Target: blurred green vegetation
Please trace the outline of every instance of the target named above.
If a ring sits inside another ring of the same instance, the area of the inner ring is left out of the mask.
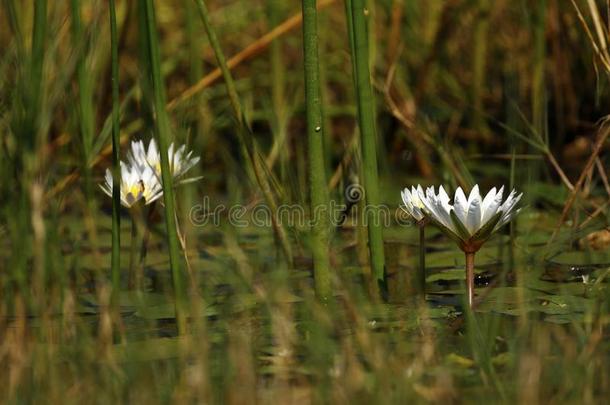
[[[524,192],[525,207],[521,215],[478,253],[476,267],[479,305],[471,315],[463,311],[463,255],[433,227],[426,229],[427,296],[424,303],[417,295],[418,230],[395,221],[383,230],[387,292],[380,298],[369,260],[362,202],[351,200],[344,192],[363,179],[351,46],[343,0],[318,0],[319,72],[324,134],[324,160],[331,201],[352,206],[346,221],[332,230],[329,245],[333,298],[324,304],[315,298],[310,234],[304,226],[235,226],[228,221],[228,209],[215,217],[198,217],[200,204],[246,207],[246,220],[262,204],[310,206],[300,1],[205,0],[218,48],[212,49],[196,0],[117,0],[121,142],[152,138],[159,115],[167,117],[169,141],[186,144],[203,158],[195,170],[204,180],[176,188],[176,219],[186,291],[179,294],[188,315],[185,330],[178,331],[165,222],[167,210],[160,203],[149,210],[143,254],[144,286],[138,290],[128,289],[131,217],[121,210],[121,290],[113,307],[111,280],[111,201],[97,188],[111,162],[112,108],[111,51],[108,3],[101,0],[3,0],[0,4],[0,365],[2,402],[264,403],[547,402],[600,403],[610,395],[609,292],[610,253],[608,107],[610,103],[607,2],[599,0],[369,0],[367,7],[368,50],[376,118],[379,200],[394,212],[400,204],[400,189],[413,184],[444,184],[448,189],[479,184],[483,190],[504,184]],[[154,5],[160,53],[160,72],[155,73],[147,37],[146,3]],[[219,52],[228,60],[225,75],[218,68]],[[169,108],[160,112],[164,91]]]

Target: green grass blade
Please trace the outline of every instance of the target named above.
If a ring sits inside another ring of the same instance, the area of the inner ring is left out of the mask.
[[[186,295],[181,263],[176,224],[175,203],[172,176],[169,163],[168,150],[171,136],[169,119],[165,107],[165,93],[161,70],[160,53],[153,0],[145,0],[146,23],[149,54],[150,55],[154,101],[153,103],[156,114],[155,130],[160,150],[163,196],[165,208],[165,217],[170,260],[170,266],[175,297],[176,316],[179,334],[183,334],[186,329],[186,307],[185,303]]]
[[[117,29],[115,0],[110,0],[109,5],[111,40],[111,75],[112,97],[112,162],[113,184],[112,207],[112,243],[111,266],[111,275],[113,290],[113,294],[117,294],[120,288],[120,173],[119,164],[120,136],[119,73],[118,38]]]
[[[84,44],[81,16],[80,0],[71,0],[71,15],[72,19],[71,23],[72,39],[73,46],[77,53],[77,71],[78,97],[77,110],[80,127],[82,146],[84,155],[85,169],[87,171],[87,162],[89,161],[93,144],[93,136],[95,128],[94,109],[92,95],[92,82],[91,73],[88,69],[87,64],[87,48]]]

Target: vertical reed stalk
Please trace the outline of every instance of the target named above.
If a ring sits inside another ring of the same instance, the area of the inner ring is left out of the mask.
[[[255,176],[258,185],[272,214],[271,217],[274,229],[279,240],[285,257],[289,264],[292,265],[293,259],[291,246],[286,231],[281,223],[278,222],[277,214],[278,212],[277,205],[269,177],[272,176],[258,150],[257,145],[250,130],[247,126],[237,91],[223,52],[215,32],[211,24],[207,8],[203,0],[196,0],[198,7],[200,16],[222,73],[223,77],[234,113],[239,125],[238,136],[239,141],[245,152],[247,161]]]
[[[288,181],[286,177],[288,173],[287,155],[279,153],[285,148],[288,133],[287,128],[290,114],[284,90],[286,82],[286,69],[284,64],[280,39],[276,38],[270,44],[271,77],[274,77],[271,84],[272,100],[272,130],[274,138],[273,146],[267,157],[266,162],[269,167],[273,167],[279,157],[280,173],[280,180],[283,182]],[[270,0],[268,6],[269,24],[275,28],[281,21],[281,15],[283,0]]]
[[[426,288],[426,263],[425,257],[426,253],[425,230],[425,220],[418,222],[419,234],[419,263],[418,286],[420,294],[425,294]]]
[[[112,213],[112,242],[111,265],[111,276],[114,298],[120,289],[120,179],[119,156],[120,142],[119,89],[118,36],[117,29],[115,0],[109,0],[110,23],[111,39],[111,76],[112,98],[112,174],[113,178]]]
[[[77,53],[77,72],[78,94],[78,104],[77,109],[81,135],[82,139],[82,147],[84,155],[84,163],[85,170],[89,170],[89,165],[91,150],[93,145],[94,123],[94,110],[92,102],[91,73],[87,68],[87,53],[88,49],[83,38],[83,33],[81,17],[80,0],[71,0],[71,11],[72,19],[71,23],[72,39],[72,44]]]
[[[170,125],[165,106],[165,95],[161,69],[159,42],[157,35],[156,20],[153,0],[145,0],[146,23],[149,54],[150,55],[154,101],[154,108],[156,116],[155,129],[159,145],[160,153],[163,193],[165,209],[165,217],[173,286],[175,297],[175,307],[178,330],[180,334],[184,334],[186,330],[186,313],[184,279],[181,266],[176,224],[175,205],[172,176],[169,163],[168,150],[170,136]]]
[[[474,268],[475,252],[465,252],[466,279],[467,292],[468,304],[471,309],[473,305],[474,295]]]
[[[537,7],[534,11],[533,30],[534,53],[533,58],[532,87],[531,86],[532,96],[532,114],[533,126],[538,134],[544,134],[545,102],[545,70],[546,48],[546,38],[545,34],[546,28],[546,0],[538,0]]]
[[[365,208],[366,205],[364,197],[358,201],[358,222],[356,226],[356,240],[358,252],[358,261],[362,267],[364,276],[366,280],[372,280],[371,273],[370,255],[366,253],[368,249],[368,232],[365,218],[367,214]],[[352,0],[345,0],[345,5],[346,21],[350,51],[350,55],[355,55],[355,50],[352,9]],[[369,293],[371,297],[379,297],[379,285],[376,283],[369,283]],[[356,71],[356,64],[355,57],[351,57],[352,69],[352,75],[354,90],[357,86]],[[362,149],[361,142],[356,142],[354,153],[361,157]],[[363,178],[362,165],[358,164],[357,170],[359,178]]]
[[[486,66],[488,42],[489,20],[490,5],[489,0],[479,0],[478,9],[478,16],[474,32],[473,71],[472,96],[473,110],[473,127],[482,135],[488,138],[490,134],[486,126],[483,111],[483,94],[485,86]]]
[[[137,0],[134,4],[136,9],[138,26],[138,61],[140,68],[138,74],[138,87],[141,92],[140,109],[140,113],[144,122],[144,131],[149,132],[153,132],[154,122],[154,116],[153,109],[149,100],[153,100],[153,92],[152,88],[150,66],[151,66],[150,53],[148,50],[146,10],[145,0]],[[133,7],[130,3],[127,7]]]
[[[29,131],[26,135],[31,141],[30,147],[34,147],[34,142],[38,136],[39,128],[39,115],[41,108],[41,101],[43,77],[43,69],[45,49],[45,43],[47,32],[47,0],[36,0],[34,4],[34,22],[32,36],[32,50],[29,81],[27,85],[29,88],[29,102],[27,106],[28,112],[25,123]]]
[[[352,10],[352,0],[345,0],[345,4],[346,22],[349,42],[350,48],[350,53],[355,56],[354,31],[353,19]],[[354,85],[356,88],[356,71],[355,58],[353,57],[351,58],[352,66],[352,70]]]
[[[356,87],[360,133],[366,203],[367,221],[371,264],[373,273],[378,282],[383,286],[385,285],[385,263],[382,228],[381,227],[379,203],[378,171],[376,145],[375,112],[375,104],[370,79],[366,25],[366,16],[368,12],[365,7],[365,0],[352,0],[351,10],[353,25],[353,52],[352,57],[355,61]]]
[[[308,139],[309,179],[311,227],[311,245],[314,261],[314,272],[316,291],[319,298],[326,301],[331,295],[331,279],[329,255],[329,234],[328,208],[329,200],[324,161],[324,135],[320,89],[320,74],[319,69],[316,0],[302,0],[303,24],[304,71],[305,87],[307,131]]]
[[[76,79],[78,87],[76,107],[76,116],[78,121],[82,158],[81,165],[83,189],[85,198],[84,212],[83,214],[86,220],[88,236],[94,257],[99,258],[97,228],[95,223],[97,207],[96,201],[93,195],[92,168],[90,164],[92,160],[92,153],[95,125],[92,89],[92,76],[87,64],[88,47],[83,37],[83,31],[81,17],[81,0],[70,0],[72,46],[76,53]]]

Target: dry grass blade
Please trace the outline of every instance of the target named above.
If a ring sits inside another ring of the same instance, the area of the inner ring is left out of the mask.
[[[590,14],[593,21],[594,28],[597,36],[595,38],[582,12],[574,0],[571,0],[579,18],[592,45],[596,54],[603,65],[607,73],[610,73],[610,53],[608,52],[608,48],[606,38],[608,34],[607,31],[602,22],[598,7],[594,0],[587,0]]]
[[[547,247],[553,242],[561,226],[565,221],[571,208],[574,203],[579,192],[585,181],[594,167],[597,158],[602,149],[606,140],[610,134],[610,126],[607,121],[603,123],[603,130],[599,136],[597,141],[594,146],[590,157],[582,171],[570,195],[563,208],[560,218],[552,235],[547,243]]]
[[[298,13],[289,18],[248,46],[240,52],[227,60],[227,65],[229,69],[233,69],[245,61],[257,55],[269,47],[273,40],[302,25],[302,14]],[[167,105],[167,109],[170,111],[174,109],[180,104],[189,99],[222,77],[222,72],[220,68],[217,68],[204,77],[195,84],[187,89],[179,96],[170,101]],[[319,2],[317,7],[319,10],[329,6],[336,2],[336,0],[324,0]]]

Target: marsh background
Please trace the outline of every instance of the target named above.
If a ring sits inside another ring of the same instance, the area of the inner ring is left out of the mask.
[[[187,286],[188,328],[180,332],[176,320],[163,208],[160,203],[145,211],[145,241],[132,239],[133,212],[121,211],[121,286],[117,305],[110,305],[111,200],[97,187],[111,163],[111,49],[108,2],[96,0],[46,1],[3,0],[0,9],[0,308],[0,397],[10,403],[49,402],[354,403],[454,402],[597,403],[610,396],[609,289],[610,252],[607,116],[610,110],[607,2],[590,0],[370,0],[366,9],[369,59],[374,97],[380,202],[397,210],[402,188],[414,184],[444,184],[449,190],[478,184],[485,190],[502,184],[525,192],[522,215],[487,244],[477,257],[477,294],[484,298],[473,314],[463,310],[463,254],[432,227],[427,232],[427,296],[423,303],[412,279],[418,264],[418,230],[402,220],[383,227],[387,286],[381,294],[370,270],[366,231],[361,220],[362,200],[352,195],[363,178],[356,98],[345,1],[318,0],[318,38],[324,136],[324,162],[331,201],[351,207],[346,220],[333,227],[329,244],[332,273],[332,298],[321,302],[315,295],[308,227],[286,226],[284,239],[272,226],[233,226],[223,215],[205,224],[192,211],[207,197],[211,207],[239,205],[250,208],[266,203],[269,191],[277,203],[309,206],[301,5],[299,1],[208,0],[209,19],[229,64],[242,114],[237,116],[194,0],[158,0],[153,3],[171,140],[186,144],[202,158],[193,173],[204,179],[175,188],[181,243],[180,256]],[[121,143],[154,137],[155,114],[150,55],[146,53],[146,1],[117,1]],[[258,145],[267,191],[244,156],[250,141]],[[127,267],[135,246],[141,258],[141,276],[135,289]],[[244,124],[252,138],[239,138]]]

